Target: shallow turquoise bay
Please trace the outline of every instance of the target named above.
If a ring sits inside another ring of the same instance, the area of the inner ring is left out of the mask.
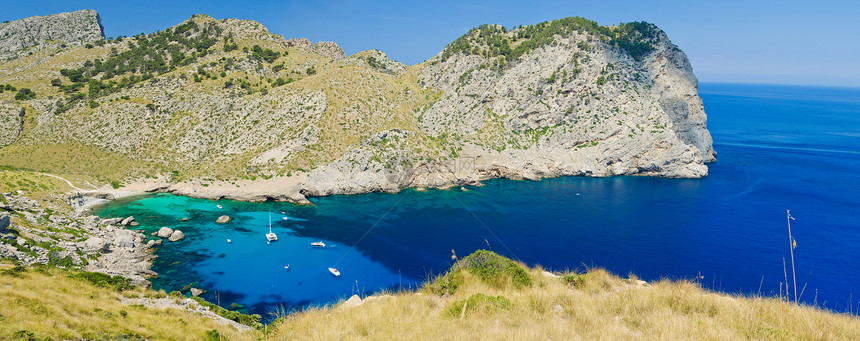
[[[795,254],[799,286],[807,284],[802,300],[841,311],[860,294],[860,140],[860,90],[852,89],[720,84],[700,85],[719,162],[710,165],[710,176],[699,180],[626,177],[596,179],[568,177],[537,182],[492,180],[463,193],[458,189],[312,198],[313,206],[299,206],[286,203],[254,203],[202,200],[163,194],[122,199],[94,209],[102,218],[134,215],[148,235],[162,226],[181,229],[188,238],[159,247],[153,269],[161,275],[152,281],[155,289],[179,290],[190,285],[207,290],[204,298],[222,305],[241,304],[245,311],[263,314],[331,303],[356,293],[363,294],[402,287],[413,287],[450,267],[452,248],[460,257],[482,248],[554,270],[579,269],[598,265],[623,276],[631,272],[648,281],[664,277],[698,279],[705,288],[750,294],[775,294],[783,280],[782,258],[790,259],[784,210],[788,209],[797,220],[791,226],[798,244]],[[279,241],[266,244],[269,212]],[[213,223],[223,213],[235,219],[226,225]],[[315,249],[309,243],[323,240],[328,247]],[[337,267],[343,276],[333,277],[326,268]]]

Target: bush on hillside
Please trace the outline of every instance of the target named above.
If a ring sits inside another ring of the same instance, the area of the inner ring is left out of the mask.
[[[495,253],[491,251],[483,250],[477,250],[472,254],[460,260],[451,267],[447,274],[436,279],[431,286],[432,290],[439,294],[453,293],[462,284],[463,278],[462,272],[467,272],[479,278],[481,282],[496,288],[502,288],[509,284],[517,288],[527,287],[532,285],[532,281],[526,270],[511,260]]]

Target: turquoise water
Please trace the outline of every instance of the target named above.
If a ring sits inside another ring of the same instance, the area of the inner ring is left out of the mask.
[[[778,294],[783,278],[783,257],[790,261],[785,212],[789,208],[796,219],[791,226],[798,245],[796,252],[798,291],[803,290],[802,301],[844,312],[851,298],[860,297],[860,115],[860,89],[721,84],[702,84],[700,88],[720,161],[710,165],[710,177],[698,180],[660,179],[640,177],[546,179],[540,182],[491,180],[483,187],[470,187],[468,192],[435,190],[312,198],[314,206],[201,200],[162,194],[120,200],[95,209],[103,217],[135,216],[148,233],[165,225],[185,231],[187,239],[160,247],[153,269],[162,276],[152,280],[154,287],[172,291],[191,285],[208,290],[205,297],[226,307],[235,302],[251,313],[263,313],[329,303],[352,294],[414,286],[449,267],[451,250],[462,256],[485,247],[504,255],[556,270],[601,266],[623,276],[631,272],[648,281],[665,277],[694,279],[711,289],[748,294]],[[280,240],[266,245],[269,212]],[[229,214],[235,221],[221,225],[213,223],[220,214]],[[326,268],[337,267],[343,276],[333,277]],[[322,240],[327,248],[312,248],[309,243]],[[283,220],[282,210],[291,220]]]

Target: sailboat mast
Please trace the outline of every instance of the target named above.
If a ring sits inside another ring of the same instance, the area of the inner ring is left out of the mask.
[[[269,211],[269,231],[270,235],[272,233],[271,230],[271,214]]]

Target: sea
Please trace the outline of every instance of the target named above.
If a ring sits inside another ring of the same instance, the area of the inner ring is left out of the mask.
[[[602,178],[566,177],[536,181],[488,180],[484,186],[422,191],[407,189],[395,194],[378,193],[311,198],[312,206],[273,202],[253,203],[224,200],[216,201],[161,194],[124,198],[94,208],[99,217],[135,217],[147,235],[163,226],[182,230],[187,238],[178,242],[166,242],[155,251],[153,287],[158,290],[187,292],[191,287],[207,290],[202,296],[211,302],[247,313],[261,314],[265,320],[309,307],[331,305],[354,294],[363,295],[415,288],[450,268],[453,254],[461,258],[479,249],[488,249],[531,266],[539,265],[550,271],[581,271],[602,267],[622,277],[633,275],[648,282],[666,279],[694,281],[709,289],[733,294],[794,297],[795,283],[799,302],[839,312],[860,313],[860,89],[798,86],[702,83],[700,88],[718,161],[709,165],[709,176],[703,179],[664,179],[634,176]],[[265,236],[271,226],[279,240],[268,244]],[[234,218],[227,224],[214,223],[221,214]],[[327,268],[337,268],[341,275],[335,277]],[[326,247],[313,247],[311,242],[324,242]]]

